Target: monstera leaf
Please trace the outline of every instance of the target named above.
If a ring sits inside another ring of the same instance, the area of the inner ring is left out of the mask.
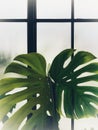
[[[55,57],[51,66],[49,73],[50,76],[55,88],[55,93],[56,93],[55,97],[56,103],[56,107],[59,114],[62,114],[62,104],[63,106],[64,112],[67,118],[68,117],[74,119],[82,118],[83,117],[96,116],[98,112],[98,70],[98,62],[90,62],[95,59],[97,58],[92,54],[88,52],[82,51],[81,51],[77,53],[73,56],[73,54],[75,50],[69,49],[63,51]],[[97,84],[92,85],[94,84],[92,82],[88,83],[90,81],[95,81]],[[70,62],[66,61],[70,58]]]
[[[8,117],[9,112],[13,109],[14,106],[23,101],[25,101],[25,104],[24,104],[6,120],[2,129],[3,130],[18,130],[20,127],[22,127],[21,130],[46,130],[47,128],[48,118],[49,120],[51,116],[53,119],[51,120],[54,120],[55,116],[53,110],[53,104],[52,100],[51,91],[50,87],[48,83],[48,79],[46,75],[46,62],[43,56],[37,53],[31,53],[27,54],[24,54],[17,56],[11,64],[6,68],[5,73],[9,73],[9,72],[18,74],[23,76],[15,77],[16,76],[13,77],[1,79],[0,84],[0,120],[4,120],[5,117]],[[10,92],[15,89],[18,88],[18,91],[16,91],[13,93]],[[22,123],[25,120],[26,120],[24,124],[21,126],[21,122]]]
[[[98,62],[92,61],[97,58],[93,54],[84,51],[80,51],[74,55],[74,49],[68,49],[63,51],[55,57],[51,65],[48,73],[46,75],[46,62],[43,56],[37,53],[24,54],[17,56],[11,64],[6,68],[5,73],[9,73],[18,74],[17,76],[1,79],[0,82],[0,120],[5,122],[2,130],[19,130],[17,129],[26,130],[58,130],[58,122],[61,114],[65,114],[69,118],[76,119],[84,117],[95,116],[98,114]],[[23,104],[10,115],[9,113],[13,111],[17,104],[22,102],[25,101]],[[94,86],[92,82],[92,81],[94,81]]]

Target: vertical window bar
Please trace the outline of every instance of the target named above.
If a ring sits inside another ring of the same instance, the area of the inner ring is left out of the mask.
[[[72,0],[71,3],[71,48],[74,49],[74,0]]]
[[[36,43],[37,45],[36,40],[36,31],[37,33],[36,28],[37,30],[36,25],[37,25],[36,22],[36,0],[28,0],[28,3],[27,12],[28,10],[27,15],[27,20],[28,18],[27,27],[27,49],[28,53],[32,52],[36,52],[37,48],[36,50]],[[27,118],[27,119],[31,118],[32,114],[33,113],[30,113]],[[31,109],[35,110],[36,109],[36,105]],[[35,95],[31,95],[34,97],[36,97],[36,93]]]
[[[74,49],[74,0],[71,0],[71,48]],[[74,90],[72,88],[72,98],[73,96],[72,102],[73,110],[74,108]],[[72,117],[71,122],[71,130],[74,130],[74,119]],[[73,59],[73,54],[72,57]]]
[[[27,19],[28,17],[27,30],[27,37],[28,49],[28,53],[31,52],[36,52],[37,48],[36,50],[36,43],[37,45],[36,40],[36,25],[37,27],[36,20],[36,0],[28,0],[28,14]]]

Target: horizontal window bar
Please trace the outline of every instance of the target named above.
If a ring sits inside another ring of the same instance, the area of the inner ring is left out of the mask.
[[[98,19],[74,19],[74,22],[98,22]]]
[[[98,19],[36,19],[37,22],[98,22]]]
[[[0,19],[0,22],[27,22],[29,20],[25,19]]]
[[[98,22],[98,19],[34,19],[36,20],[30,19],[0,19],[0,22]]]

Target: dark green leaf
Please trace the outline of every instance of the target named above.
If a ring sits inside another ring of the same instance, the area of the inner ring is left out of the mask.
[[[53,61],[49,72],[51,76],[54,80],[56,80],[60,72],[63,70],[63,66],[66,60],[73,54],[74,50],[72,49],[69,49],[65,50],[60,53],[55,57]]]
[[[93,116],[97,115],[97,111],[96,107],[89,103],[91,102],[95,104],[96,105],[98,105],[98,62],[91,63],[89,62],[97,58],[93,54],[89,53],[91,52],[81,51],[72,56],[73,52],[67,49],[67,53],[66,52],[66,50],[62,52],[60,53],[62,54],[58,55],[54,60],[50,69],[50,76],[54,82],[55,86],[56,84],[57,95],[56,93],[57,106],[59,114],[61,114],[61,106],[62,100],[61,95],[62,97],[62,93],[64,90],[64,98],[63,96],[64,102],[64,106],[63,108],[66,116],[70,118],[77,118],[75,119],[81,118],[87,116]],[[96,83],[96,87],[91,84],[91,86],[84,86],[80,83],[85,83],[86,85],[87,81],[89,84],[89,81],[95,81]],[[67,59],[69,58],[72,60],[67,65],[65,64]],[[66,54],[69,52],[71,52],[70,55],[67,55],[67,58],[66,59]],[[89,98],[86,97],[86,93],[90,93],[90,95],[88,95]],[[84,73],[89,72],[87,75]],[[94,97],[91,95],[95,95]],[[61,56],[63,55],[64,57]],[[59,110],[60,108],[60,112]],[[64,66],[65,65],[65,68]],[[86,76],[83,76],[84,75]]]

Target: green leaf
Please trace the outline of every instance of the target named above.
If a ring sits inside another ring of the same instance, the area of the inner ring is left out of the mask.
[[[12,90],[16,88],[22,88],[20,87],[24,88],[30,86],[32,86],[32,84],[35,85],[39,83],[36,83],[36,81],[31,80],[27,78],[3,78],[5,79],[1,79],[0,82],[0,95],[2,95],[6,93],[11,91]]]
[[[9,65],[7,67],[5,71],[5,73],[11,72],[19,74],[26,76],[32,75],[32,69],[31,69],[26,66],[22,65],[18,63],[12,62],[14,63],[12,63]]]
[[[74,110],[73,112],[74,107],[73,104],[74,106],[73,101],[73,95],[72,97],[73,93],[72,95],[72,89],[70,92],[70,89],[65,89],[64,92],[64,109],[66,116],[70,118],[74,118]],[[67,106],[67,107],[66,108],[66,106]]]
[[[32,105],[30,105],[30,103],[35,103],[33,100],[28,102],[28,103],[27,103],[22,107],[6,122],[3,128],[3,130],[6,130],[8,128],[9,130],[13,130],[14,129],[14,130],[17,130],[22,121],[26,118],[27,115],[29,115],[30,112],[32,112],[33,113],[33,111],[32,111]],[[16,123],[15,123],[16,120]],[[21,114],[22,114],[22,115]],[[21,116],[20,115],[21,115]],[[13,125],[12,125],[13,124]]]
[[[66,60],[73,54],[74,50],[72,49],[68,49],[63,51],[55,57],[53,61],[49,72],[51,76],[54,80],[57,80],[57,78],[59,74],[63,69],[63,66]]]
[[[71,118],[76,118],[76,119],[84,117],[94,116],[98,114],[98,111],[95,106],[92,105],[91,102],[96,105],[98,105],[98,62],[95,62],[91,63],[89,62],[97,58],[92,54],[92,53],[84,51],[77,52],[75,55],[71,55],[74,53],[68,49],[66,54],[66,50],[64,51],[63,51],[54,59],[51,67],[49,73],[50,71],[50,77],[52,78],[52,82],[54,83],[56,88],[56,92],[57,110],[60,115],[62,112],[61,106],[62,100],[63,99],[64,104],[63,109],[63,110],[65,113],[66,117]],[[85,83],[85,85],[88,81],[88,83],[91,81],[95,81],[96,83],[96,87],[91,84],[91,86],[87,86],[80,83]],[[68,58],[70,58],[71,59],[69,63],[65,64],[67,59]],[[61,99],[62,93],[64,90],[64,95]],[[90,93],[89,94],[87,99],[86,93]],[[90,72],[87,74],[86,76],[86,72]],[[68,52],[70,52],[70,55],[67,54],[69,54]],[[91,96],[94,95],[96,96]],[[61,65],[58,65],[59,64]]]
[[[98,63],[97,62],[93,62],[95,63],[92,63],[88,65],[86,65],[86,66],[82,68],[77,70],[77,71],[75,72],[79,74],[77,76],[84,72],[87,72],[94,73],[98,74]]]
[[[81,93],[87,92],[92,93],[97,96],[98,94],[98,87],[90,86],[78,86],[77,90],[83,92]]]
[[[11,64],[6,68],[5,73],[10,73],[22,74],[21,78],[17,77],[15,78],[11,77],[3,79],[0,80],[0,119],[3,121],[5,117],[7,117],[8,116],[7,120],[5,121],[2,130],[16,130],[20,127],[22,122],[26,119],[26,121],[22,127],[21,129],[24,130],[30,130],[34,129],[41,130],[46,130],[49,125],[49,118],[51,118],[53,124],[56,124],[60,116],[64,112],[67,118],[74,118],[78,119],[84,117],[94,116],[95,117],[98,113],[98,109],[95,107],[98,106],[98,62],[90,63],[90,61],[94,60],[96,57],[92,54],[88,52],[84,51],[77,52],[74,56],[74,50],[72,49],[68,49],[63,51],[55,57],[48,73],[48,78],[46,75],[46,62],[43,56],[37,53],[22,54],[22,55],[17,56]],[[12,111],[15,106],[22,101],[26,101],[24,105],[22,105],[15,113],[14,112],[10,118],[7,114]],[[92,84],[91,83],[89,86],[81,84],[83,83],[87,84],[86,83],[90,81],[94,81],[96,82],[96,86]],[[10,93],[15,89],[19,89],[19,91],[15,91],[14,93]],[[57,124],[54,129],[58,130]],[[68,64],[67,60],[70,59],[69,63]],[[85,74],[86,72],[90,72],[86,75]]]
[[[79,76],[84,73],[89,72],[93,74],[94,72],[94,74],[98,74],[98,63],[94,62],[94,63],[89,64],[85,66],[84,66],[81,68],[75,71],[73,71],[75,72],[70,74],[72,75],[67,76],[66,80],[73,77],[75,78]]]
[[[96,75],[87,76],[83,76],[85,77],[78,78],[73,81],[74,83],[78,84],[90,81],[98,81],[98,74],[94,74]]]
[[[62,101],[61,103],[62,99],[62,89],[59,87],[57,87],[56,90],[56,98],[57,96],[56,101],[56,107],[59,114],[60,112],[60,115],[63,115],[62,110]]]
[[[97,58],[92,54],[88,52],[82,51],[79,52],[75,54],[77,55],[73,56],[73,58],[66,68],[61,71],[59,75],[60,78],[64,77],[66,73],[67,77],[68,75],[71,76],[69,75],[73,73],[70,72],[75,71],[75,69],[81,65],[85,65],[84,64],[89,62]]]
[[[31,67],[33,71],[44,76],[46,75],[46,68],[45,70],[46,66],[46,62],[43,56],[37,53],[32,52],[34,53],[30,53],[27,55],[28,54],[23,54],[16,57],[14,60],[19,61]]]
[[[12,110],[14,106],[18,106],[16,105],[21,102],[26,101],[24,105],[19,108],[16,112],[11,115],[11,117],[8,116],[8,118],[4,123],[2,130],[18,130],[21,125],[21,124],[27,117],[27,120],[22,128],[22,129],[26,130],[28,129],[30,130],[35,129],[35,127],[39,130],[46,130],[46,124],[49,122],[46,122],[48,116],[47,111],[51,114],[49,115],[53,118],[53,122],[55,118],[54,111],[53,113],[54,109],[52,99],[51,91],[46,75],[46,62],[42,55],[41,55],[37,53],[28,53],[30,54],[26,54],[20,55],[15,58],[15,62],[11,63],[6,69],[5,72],[8,73],[13,72],[13,74],[15,73],[23,75],[23,78],[21,75],[21,78],[14,77],[5,78],[0,80],[0,120],[4,121],[5,115],[7,115]],[[18,91],[14,91],[14,93],[10,93],[15,89],[18,89]],[[37,107],[36,108],[36,109],[33,108]],[[31,115],[30,117],[28,116]]]

